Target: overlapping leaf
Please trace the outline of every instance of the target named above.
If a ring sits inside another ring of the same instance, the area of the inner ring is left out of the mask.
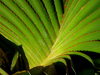
[[[62,58],[70,58],[66,55],[77,55],[81,56],[85,58],[89,61],[94,65],[93,61],[92,60],[89,56],[84,54],[78,51],[88,51],[93,52],[100,53],[100,7],[100,0],[62,0],[64,1],[58,0],[12,0],[0,0],[0,33],[8,39],[17,45],[22,45],[23,48],[26,56],[28,60],[30,68],[32,68],[38,66],[47,66],[57,61],[60,61],[66,64],[65,60]]]

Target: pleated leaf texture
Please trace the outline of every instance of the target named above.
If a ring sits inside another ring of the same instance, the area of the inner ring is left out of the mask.
[[[82,52],[84,51],[91,52],[100,53],[100,7],[100,0],[63,0],[62,4],[60,0],[0,0],[0,34],[1,34],[9,40],[14,43],[18,46],[22,46],[28,61],[30,69],[37,66],[45,66],[43,67],[50,65],[55,62],[60,61],[66,64],[66,61],[63,59],[66,58],[71,60],[70,55],[78,55],[85,58],[94,65],[93,60],[87,55]]]

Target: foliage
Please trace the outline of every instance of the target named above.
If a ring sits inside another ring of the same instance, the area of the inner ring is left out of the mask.
[[[10,74],[14,75],[18,74],[27,75],[33,74],[31,75],[56,75],[54,74],[61,75],[67,75],[65,74],[72,75],[97,75],[100,71],[100,0],[0,0],[0,37],[1,41],[0,42],[1,46],[0,53],[0,66],[1,66],[0,70],[1,74],[5,74],[3,75]],[[10,57],[9,54],[13,54]]]

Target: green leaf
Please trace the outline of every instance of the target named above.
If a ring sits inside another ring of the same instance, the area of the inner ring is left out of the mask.
[[[46,30],[41,21],[37,15],[31,8],[30,6],[26,1],[22,0],[14,0],[15,3],[18,4],[19,7],[23,9],[21,10],[25,10],[23,11],[27,14],[28,18],[29,16],[30,18],[35,25],[36,25],[44,39],[47,43],[50,48],[52,46],[52,42],[50,38],[49,39],[49,35]],[[29,10],[31,11],[28,11]],[[34,19],[34,17],[35,17],[35,18]]]
[[[91,58],[87,55],[81,52],[70,52],[65,54],[71,55],[75,55],[80,56],[86,59],[94,66],[95,66],[93,61],[92,58]]]
[[[10,75],[8,74],[7,74],[1,67],[0,70],[0,74],[3,75]]]
[[[61,5],[61,0],[54,0],[54,2],[57,14],[60,25],[63,23],[61,23],[63,15],[63,11]]]
[[[73,64],[68,64],[73,62],[71,58],[72,55],[77,55],[86,59],[95,67],[99,64],[99,59],[95,59],[93,63],[92,58],[81,52],[85,51],[86,52],[94,52],[100,54],[100,5],[100,0],[7,0],[9,1],[4,0],[0,0],[0,34],[1,34],[12,42],[18,46],[22,46],[24,52],[29,64],[29,70],[22,72],[15,72],[15,74],[23,74],[30,75],[30,74],[34,75],[38,75],[43,73],[45,67],[50,66],[45,72],[47,74],[55,74],[55,69],[58,73],[58,75],[62,73],[58,70],[58,65],[60,70],[61,70],[63,74],[66,74],[66,67],[72,66],[69,68],[73,71],[71,72],[76,71],[72,65]],[[17,52],[14,56],[12,60],[11,71],[15,67],[16,63],[17,62],[19,53]],[[89,71],[86,67],[86,70],[83,69],[79,74],[79,75],[84,74],[86,74],[86,72],[91,72],[90,74],[94,73],[93,69],[89,68]],[[53,73],[49,73],[51,72],[50,68],[52,68],[54,71]],[[18,52],[23,55],[21,51]],[[54,65],[55,66],[51,66],[49,65]],[[2,57],[1,60],[2,62]]]
[[[29,2],[37,13],[42,21],[49,34],[51,39],[53,42],[53,44],[56,38],[56,35],[53,28],[47,15],[46,12],[43,7],[40,1],[38,0],[28,0]]]
[[[80,43],[76,45],[75,45],[66,51],[88,51],[93,52],[100,53],[100,45],[99,47],[100,43],[99,41],[92,41],[94,42],[89,41],[91,42],[86,42]]]
[[[16,64],[18,59],[19,54],[20,53],[16,52],[12,60],[11,68],[11,72],[12,71]]]

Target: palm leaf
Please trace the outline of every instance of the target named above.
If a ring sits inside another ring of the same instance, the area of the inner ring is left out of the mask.
[[[65,59],[71,59],[68,55],[78,55],[83,57],[87,59],[94,66],[95,66],[92,59],[87,55],[83,53],[82,52],[82,51],[91,52],[100,53],[100,7],[100,0],[62,0],[64,1],[58,0],[6,0],[0,0],[0,34],[1,34],[8,39],[14,43],[18,46],[20,46],[21,45],[24,51],[24,52],[29,64],[29,68],[31,69],[38,66],[43,66],[45,67],[50,65],[56,62],[61,62],[65,64],[67,66]],[[17,60],[15,55],[15,59],[12,60]]]

